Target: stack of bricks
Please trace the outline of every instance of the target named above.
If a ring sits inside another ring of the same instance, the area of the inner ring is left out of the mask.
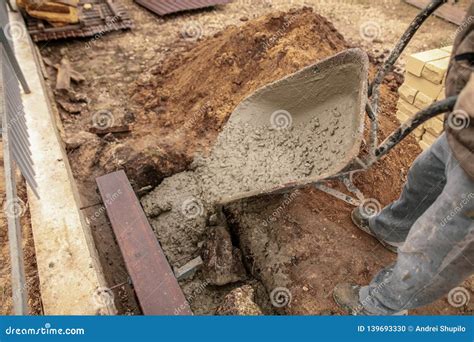
[[[445,78],[451,54],[452,46],[442,48],[418,53],[409,56],[406,65],[405,81],[398,91],[400,97],[397,106],[397,117],[400,122],[404,122],[420,110],[425,108],[434,102],[444,99],[445,89]],[[441,115],[429,120],[417,128],[413,133],[423,150],[429,147],[443,131],[443,116]]]

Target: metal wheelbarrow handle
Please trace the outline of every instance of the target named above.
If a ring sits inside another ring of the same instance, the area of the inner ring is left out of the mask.
[[[402,125],[394,132],[380,145],[378,145],[378,117],[379,107],[380,87],[388,71],[392,70],[393,66],[412,38],[425,20],[448,0],[432,0],[413,20],[385,61],[376,74],[374,79],[368,87],[368,93],[369,101],[366,106],[366,112],[371,122],[370,129],[369,155],[364,162],[367,166],[371,165],[377,161],[419,125],[429,119],[439,114],[452,110],[456,101],[455,97],[446,99],[435,103],[416,114],[413,118]]]
[[[430,119],[440,114],[452,111],[459,96],[455,95],[434,103],[428,107],[420,111],[406,121],[396,130],[387,137],[375,151],[375,157],[378,159],[386,154],[397,144],[421,124]]]

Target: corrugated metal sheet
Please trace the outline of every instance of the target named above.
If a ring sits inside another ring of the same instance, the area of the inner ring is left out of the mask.
[[[221,4],[226,4],[231,2],[232,0],[171,0],[134,0],[139,4],[153,12],[161,16],[177,12],[202,8],[213,6]]]

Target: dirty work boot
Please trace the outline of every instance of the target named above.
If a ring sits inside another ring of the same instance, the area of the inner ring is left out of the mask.
[[[354,224],[361,230],[377,239],[385,248],[394,253],[398,253],[398,247],[378,238],[372,231],[370,228],[369,223],[369,218],[361,212],[361,208],[360,207],[356,207],[352,212],[351,214],[351,218]]]
[[[376,315],[366,310],[363,305],[360,301],[359,296],[360,286],[347,283],[341,283],[337,284],[333,291],[333,297],[336,303],[342,308],[347,311],[351,315]],[[407,310],[404,310],[391,315],[397,316],[400,315],[406,315],[408,314]]]

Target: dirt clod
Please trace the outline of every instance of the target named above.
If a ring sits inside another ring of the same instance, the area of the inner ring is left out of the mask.
[[[245,280],[246,278],[246,273],[242,261],[241,251],[233,246],[230,235],[226,228],[221,226],[216,227],[211,227],[207,229],[207,238],[204,244],[202,252],[202,257],[204,264],[204,272],[210,284],[221,286],[227,284]]]
[[[216,314],[219,315],[263,315],[261,308],[255,303],[254,298],[254,289],[249,285],[245,285],[231,291],[224,299],[224,303],[217,309]]]

